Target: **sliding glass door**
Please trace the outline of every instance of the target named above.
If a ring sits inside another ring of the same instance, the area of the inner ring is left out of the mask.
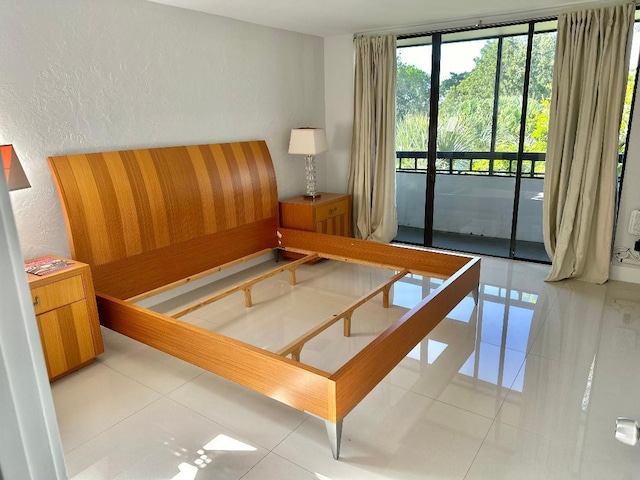
[[[514,25],[399,39],[396,141],[396,182],[399,229],[396,241],[460,251],[545,262],[549,262],[543,243],[542,208],[548,126],[556,37],[556,21],[541,21]],[[634,93],[640,40],[640,29],[636,22],[626,98],[620,136],[620,177],[622,182],[624,156]]]
[[[429,36],[427,45],[398,48],[397,197],[399,228],[397,241],[504,257],[548,261],[543,245],[541,200],[555,38],[551,24],[535,23],[488,30]],[[406,65],[410,65],[413,73],[420,69],[425,87],[420,94],[428,97],[412,103],[411,115],[407,113],[411,89],[404,85]]]
[[[503,38],[451,41],[444,35],[442,40],[439,91],[440,101],[438,118],[435,193],[433,216],[433,246],[444,248],[508,257],[509,252],[514,191],[514,177],[505,175],[502,171],[504,160],[496,161],[497,136],[500,132],[500,146],[504,151],[511,148],[507,122],[517,113],[517,102],[503,95],[505,89],[502,68]]]
[[[427,154],[428,148],[432,74],[432,40],[430,36],[421,40],[428,43],[398,49],[397,64],[396,139],[396,182],[398,187],[396,191],[396,201],[399,229],[399,239],[406,243],[425,245],[425,231],[430,231],[425,222],[427,218]]]
[[[542,212],[543,188],[549,112],[551,97],[551,87],[553,76],[553,63],[556,41],[556,31],[545,32],[533,32],[528,52],[529,82],[523,90],[527,97],[525,122],[521,124],[522,137],[520,159],[521,166],[520,177],[517,222],[514,229],[513,257],[545,261],[549,260],[543,245]]]

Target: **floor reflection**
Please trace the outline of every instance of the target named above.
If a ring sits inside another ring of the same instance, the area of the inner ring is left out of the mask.
[[[437,368],[438,361],[446,351],[450,344],[440,339],[440,331],[452,328],[455,323],[466,325],[459,333],[474,339],[472,351],[467,355],[459,355],[464,350],[458,349],[456,354],[459,364],[457,373],[492,385],[509,388],[522,393],[524,376],[517,376],[519,371],[526,368],[526,354],[537,334],[537,329],[533,327],[539,293],[512,288],[508,286],[481,283],[478,306],[476,306],[471,296],[466,297],[447,316],[439,327],[408,354],[407,358],[417,362],[424,362]],[[415,275],[408,275],[394,286],[392,299],[395,305],[410,308],[431,292],[442,285],[443,280]]]

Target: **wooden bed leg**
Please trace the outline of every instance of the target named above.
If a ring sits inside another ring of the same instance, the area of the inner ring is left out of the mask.
[[[383,305],[383,308],[389,308],[389,297],[391,285],[389,285],[383,289],[383,297],[382,301]]]
[[[335,423],[325,420],[326,427],[333,456],[335,460],[339,460],[340,447],[342,431],[343,420],[342,419]]]
[[[303,346],[304,345],[301,345],[293,351],[291,352],[291,356],[292,360],[299,362],[300,362],[301,351]]]
[[[472,290],[472,294],[474,299],[475,305],[478,305],[479,297],[479,285]]]
[[[250,308],[252,307],[251,288],[252,287],[248,287],[244,289],[245,299],[245,306],[246,308]]]
[[[344,336],[346,337],[350,337],[351,333],[351,317],[353,312],[351,312],[344,316]]]
[[[289,268],[290,278],[290,284],[292,285],[296,285],[296,270],[295,268],[291,268],[290,270]]]

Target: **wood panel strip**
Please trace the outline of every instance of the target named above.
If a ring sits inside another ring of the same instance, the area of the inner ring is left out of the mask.
[[[245,145],[250,148],[253,156],[252,160],[255,164],[257,169],[261,185],[259,198],[261,202],[262,219],[278,215],[278,194],[276,188],[277,183],[274,168],[269,168],[265,161],[256,161],[256,159],[265,158],[269,158],[269,154],[266,143],[262,142],[252,142]]]

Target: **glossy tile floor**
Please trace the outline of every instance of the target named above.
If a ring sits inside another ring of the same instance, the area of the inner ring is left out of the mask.
[[[640,417],[640,286],[615,282],[600,286],[573,281],[545,283],[548,266],[483,257],[479,305],[475,307],[471,298],[467,298],[420,344],[345,418],[340,461],[332,459],[323,421],[283,405],[108,330],[103,330],[106,351],[91,365],[54,383],[52,387],[69,476],[76,479],[322,479],[599,479],[640,479],[640,449],[613,440],[616,416]],[[242,306],[242,294],[220,307],[238,315],[227,325],[216,312],[197,311],[188,320],[205,327],[229,329],[227,334],[246,336],[245,341],[264,342],[264,348],[276,348],[285,338],[273,333],[280,317],[283,331],[299,309],[310,315],[326,316],[327,301],[309,301],[326,295],[339,304],[379,281],[379,275],[336,267],[331,261],[300,269],[298,286],[289,287],[287,273],[273,278],[256,295],[254,308],[266,308],[267,325],[261,325]],[[365,313],[379,331],[418,296],[438,286],[438,280],[413,276],[394,287],[392,313],[380,313],[379,305],[372,305]],[[328,360],[322,368],[332,368],[334,358],[348,357],[369,340],[364,335],[355,335],[355,342],[325,339],[309,351],[309,362]],[[285,299],[284,307],[268,300],[275,291]],[[333,271],[331,281],[319,280],[325,270]],[[245,321],[245,329],[234,324]]]

